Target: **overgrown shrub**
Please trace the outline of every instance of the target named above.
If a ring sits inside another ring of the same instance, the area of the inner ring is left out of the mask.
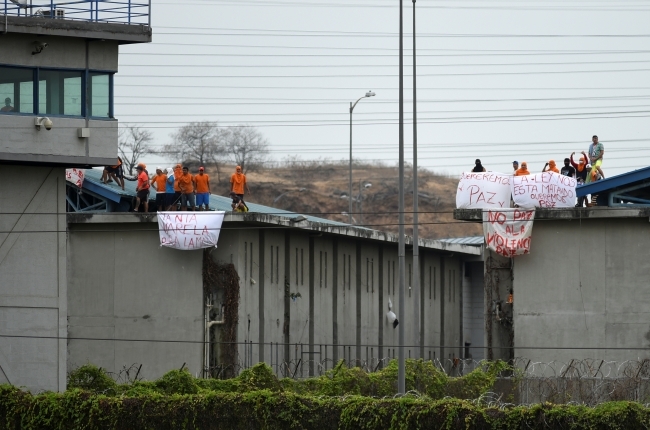
[[[106,393],[110,390],[113,390],[113,394],[117,384],[107,373],[104,369],[100,368],[91,364],[86,364],[69,372],[67,378],[67,383],[68,389],[73,389],[77,388],[82,390],[89,391],[96,393]]]
[[[180,370],[173,370],[168,372],[154,383],[156,388],[161,392],[168,395],[175,394],[196,394],[199,390],[199,386],[194,378],[187,369],[182,369]]]
[[[469,430],[479,429],[492,430],[544,429],[553,430],[612,429],[616,430],[641,429],[650,427],[650,409],[634,402],[611,402],[594,407],[545,404],[498,409],[478,406],[473,402],[457,399],[432,400],[427,398],[374,399],[360,396],[322,397],[264,390],[241,393],[224,393],[210,392],[191,395],[162,395],[158,393],[135,397],[99,395],[75,389],[60,394],[50,393],[34,395],[6,385],[0,385],[0,429],[42,430],[59,429],[96,429],[127,430],[144,429],[247,430],[251,429],[278,430],[306,429],[311,430],[399,430],[416,429]]]

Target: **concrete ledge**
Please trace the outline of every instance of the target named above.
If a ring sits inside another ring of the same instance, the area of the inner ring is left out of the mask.
[[[587,219],[618,218],[650,218],[650,208],[646,207],[601,207],[579,208],[536,208],[535,219],[553,220],[554,219]],[[482,222],[482,209],[454,209],[454,219],[458,220]]]
[[[80,167],[89,168],[95,166],[103,166],[110,165],[115,162],[115,157],[108,158],[100,157],[70,156],[51,155],[39,154],[23,154],[2,152],[0,155],[0,162],[8,164],[33,165],[41,165],[65,167]]]
[[[41,36],[58,36],[93,39],[113,40],[123,44],[132,43],[147,43],[152,41],[152,30],[149,26],[138,24],[120,24],[89,22],[72,20],[35,17],[16,17],[8,16],[6,29],[7,33],[14,33],[31,34]],[[3,18],[0,27],[5,27]]]
[[[352,237],[374,241],[397,243],[399,238],[395,234],[351,226],[334,226],[317,222],[303,221],[295,222],[291,218],[273,215],[250,212],[246,213],[238,213],[226,212],[224,220],[224,229],[227,229],[229,223],[244,223],[254,226],[272,226],[278,228],[285,228],[309,230],[311,236],[320,236],[324,234]],[[117,213],[67,213],[67,224],[113,224],[156,223],[156,229],[158,220],[155,213],[146,214],[142,213],[125,212]],[[449,243],[437,240],[425,239],[419,239],[419,246],[423,248],[472,255],[482,255],[482,247]],[[412,237],[406,235],[406,245],[412,245]]]

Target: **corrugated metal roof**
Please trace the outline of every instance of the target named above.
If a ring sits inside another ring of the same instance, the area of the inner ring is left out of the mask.
[[[484,236],[468,236],[470,237],[447,238],[439,239],[439,241],[447,243],[474,246],[482,246],[484,243]]]
[[[639,169],[633,171],[610,177],[583,185],[576,188],[576,194],[579,198],[591,194],[596,194],[612,190],[650,179],[650,167]]]
[[[247,202],[250,210],[249,214],[235,213],[231,211],[231,198],[212,194],[210,207],[215,210],[226,211],[231,222],[238,221],[269,223],[280,226],[288,226],[315,231],[379,241],[397,243],[398,239],[397,235],[308,215],[303,215],[307,221],[293,223],[289,220],[301,216],[301,214],[287,211],[253,203]],[[118,203],[131,200],[135,195],[135,181],[125,181],[125,191],[114,183],[104,184],[100,182],[102,171],[97,169],[86,169],[85,174],[84,188]],[[439,240],[419,239],[420,246],[428,248],[472,255],[480,255],[480,251],[476,246],[482,244],[482,237],[477,238],[463,238],[468,239],[480,240],[477,244],[458,242],[461,238]],[[129,213],[123,212],[115,212],[113,213],[95,214],[89,220],[85,218],[83,222],[136,222],[128,217]],[[407,244],[411,243],[412,238],[406,237]],[[137,218],[137,222],[142,222],[142,218]],[[136,216],[141,214],[130,214]]]
[[[98,187],[105,191],[114,194],[119,200],[119,197],[133,198],[136,194],[136,182],[125,180],[125,190],[113,182],[105,184],[100,181],[102,174],[102,170],[94,169],[85,169],[84,188],[88,185],[86,182],[90,182],[94,188]],[[253,203],[246,201],[249,211],[263,214],[280,216],[288,218],[296,218],[302,215],[309,221],[335,226],[349,226],[349,224],[297,213],[275,208]],[[210,208],[217,211],[232,211],[231,205],[232,200],[228,197],[211,194],[210,199]],[[155,190],[152,190],[151,198],[155,198]],[[364,228],[357,226],[355,228]]]

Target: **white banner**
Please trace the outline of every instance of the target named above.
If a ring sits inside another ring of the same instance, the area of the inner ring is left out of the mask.
[[[510,207],[511,185],[511,181],[512,175],[493,172],[483,172],[479,173],[469,172],[465,172],[461,174],[461,178],[457,188],[456,207],[460,209],[508,208]]]
[[[545,172],[530,175],[518,176],[514,176],[512,180],[512,194],[514,202],[517,206],[524,208],[543,207],[574,207],[576,194],[575,191],[577,180],[554,172]]]
[[[162,246],[183,250],[192,250],[204,248],[216,247],[225,213],[226,212],[220,211],[215,212],[157,212],[159,228],[160,242]]]
[[[529,254],[530,250],[532,229],[535,214],[535,210],[513,209],[497,210],[483,209],[483,227],[486,245],[490,249],[501,255],[508,257],[519,255]]]
[[[74,184],[79,188],[81,189],[83,184],[84,178],[84,171],[85,170],[81,169],[71,168],[73,169],[66,169],[66,180]]]

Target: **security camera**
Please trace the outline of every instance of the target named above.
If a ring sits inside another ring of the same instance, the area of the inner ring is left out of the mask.
[[[48,43],[36,41],[36,42],[33,43],[34,47],[33,52],[32,50],[32,55],[36,55],[41,53],[44,49],[48,47]]]
[[[36,117],[35,120],[35,126],[37,130],[41,130],[41,126],[45,127],[45,129],[49,131],[53,128],[53,122],[47,117]]]

